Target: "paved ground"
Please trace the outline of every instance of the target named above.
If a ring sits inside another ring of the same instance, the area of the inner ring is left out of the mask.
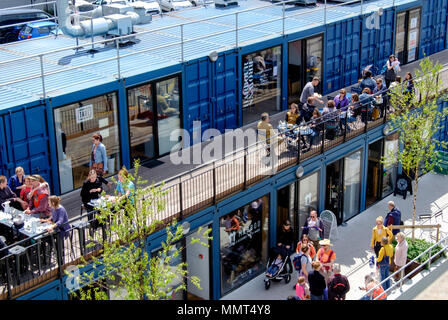
[[[369,249],[371,236],[371,231],[377,216],[384,216],[387,212],[387,202],[392,199],[401,211],[404,224],[411,224],[412,218],[412,197],[403,198],[390,195],[347,222],[347,226],[338,226],[339,238],[333,242],[333,248],[337,255],[337,263],[341,263],[342,273],[348,276],[351,288],[347,296],[348,301],[358,299],[364,294],[357,288],[363,285],[365,275],[372,271],[366,263],[371,253]],[[419,185],[419,195],[417,203],[417,215],[425,213],[435,212],[439,208],[448,203],[448,176],[428,174],[421,178]],[[272,284],[270,290],[265,290],[263,283],[264,275],[260,275],[245,285],[225,296],[222,300],[268,300],[285,299],[290,295],[294,294],[292,287],[293,283],[285,285],[284,282]],[[429,290],[415,299],[430,299],[436,295],[441,298],[448,299],[448,281],[446,276],[443,281],[438,281],[436,290]],[[426,236],[420,231],[416,231],[416,237]],[[293,279],[297,279],[297,274],[293,273]],[[445,226],[444,232],[448,231]]]
[[[438,277],[435,281],[419,294],[412,300],[447,300],[448,298],[448,271],[445,271],[442,275]]]

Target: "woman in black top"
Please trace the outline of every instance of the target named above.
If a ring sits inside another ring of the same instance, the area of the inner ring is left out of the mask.
[[[82,202],[88,213],[88,218],[90,222],[94,218],[93,215],[94,207],[88,204],[91,200],[98,199],[103,191],[102,184],[108,184],[107,180],[105,180],[102,176],[98,176],[96,170],[90,170],[87,180],[83,184],[81,191]],[[98,227],[97,226],[97,221],[93,222],[94,228]]]

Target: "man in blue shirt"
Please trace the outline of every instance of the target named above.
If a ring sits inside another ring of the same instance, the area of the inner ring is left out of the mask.
[[[375,89],[376,85],[376,83],[374,79],[372,78],[372,74],[370,70],[368,70],[365,72],[365,76],[361,82],[360,85],[361,90],[363,90],[365,88],[369,88],[371,92]]]
[[[401,214],[400,210],[396,207],[393,201],[389,201],[388,203],[388,207],[390,211],[391,212],[388,212],[384,220],[385,222],[385,226],[387,227],[391,225],[400,225],[401,223]],[[392,230],[391,230],[394,236],[401,230],[397,229],[394,229]]]

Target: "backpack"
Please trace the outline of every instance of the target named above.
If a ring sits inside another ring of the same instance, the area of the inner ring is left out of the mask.
[[[301,261],[302,257],[306,257],[306,256],[302,254],[299,254],[295,256],[293,260],[293,263],[296,271],[301,271],[302,269],[302,263]]]

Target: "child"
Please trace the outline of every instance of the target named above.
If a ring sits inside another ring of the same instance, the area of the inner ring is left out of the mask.
[[[266,273],[267,276],[272,277],[272,275],[276,273],[279,269],[283,262],[282,256],[283,255],[279,254],[278,255],[274,262],[268,269]]]
[[[305,300],[309,298],[309,289],[308,285],[305,280],[305,278],[304,276],[300,276],[298,279],[296,286],[296,296],[301,300]]]
[[[400,62],[399,62],[397,57],[395,57],[394,62],[393,60],[392,65],[396,74],[401,71],[400,64]]]

